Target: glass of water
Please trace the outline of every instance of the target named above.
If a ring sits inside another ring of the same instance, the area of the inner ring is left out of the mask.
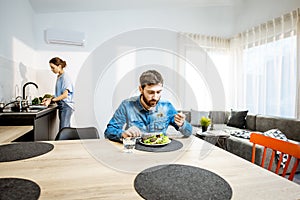
[[[136,140],[136,138],[134,137],[126,137],[128,138],[123,138],[123,142],[124,152],[128,153],[132,153],[134,148],[135,148]]]

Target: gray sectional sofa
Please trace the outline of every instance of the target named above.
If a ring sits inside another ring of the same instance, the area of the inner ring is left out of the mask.
[[[199,122],[201,115],[206,115],[208,112],[208,117],[212,118],[214,124],[223,124],[222,129],[227,132],[232,132],[232,130],[239,131],[261,132],[263,133],[270,130],[275,129],[279,130],[286,136],[289,141],[300,144],[300,120],[269,116],[262,115],[256,114],[251,114],[247,113],[245,117],[245,124],[243,128],[239,127],[240,128],[228,126],[228,122],[230,117],[231,112],[225,111],[217,111],[203,112],[191,110],[192,111],[185,111],[186,116],[188,121],[195,127],[195,130],[199,130]],[[244,138],[231,135],[226,141],[226,150],[236,155],[249,161],[251,161],[252,157],[252,144],[249,140]],[[263,151],[263,147],[259,145],[256,145],[256,158],[255,163],[259,165],[262,155]],[[300,166],[298,166],[297,172],[300,172]],[[266,155],[271,154],[271,151],[268,151]]]
[[[291,142],[297,143],[300,145],[300,120],[291,119],[261,115],[254,115],[248,114],[246,118],[246,125],[245,129],[255,132],[265,132],[269,130],[276,129],[280,130],[287,138]],[[241,157],[251,162],[252,154],[252,144],[248,139],[232,136],[227,139],[227,150],[232,153]],[[257,145],[256,150],[256,158],[255,163],[260,164],[263,151],[263,147]],[[267,158],[271,154],[271,150],[267,152]],[[299,166],[297,172],[300,172],[300,168]],[[275,168],[275,164],[274,162],[273,168]]]

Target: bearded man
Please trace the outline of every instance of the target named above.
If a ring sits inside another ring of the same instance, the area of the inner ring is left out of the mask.
[[[139,87],[140,95],[122,101],[121,105],[118,108],[109,122],[105,131],[105,137],[111,140],[118,141],[122,141],[123,138],[132,137],[138,137],[142,135],[142,133],[162,133],[166,135],[167,128],[170,125],[180,132],[185,136],[190,136],[192,133],[192,126],[185,120],[186,116],[182,113],[178,113],[172,104],[168,101],[160,99],[163,88],[163,79],[161,74],[155,70],[149,70],[142,73],[140,77],[140,83]]]

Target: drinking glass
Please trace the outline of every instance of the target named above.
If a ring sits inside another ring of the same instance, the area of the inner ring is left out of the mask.
[[[123,141],[123,148],[124,152],[128,153],[132,153],[134,148],[135,148],[136,140],[136,138],[134,137],[126,137],[128,138],[124,138]]]

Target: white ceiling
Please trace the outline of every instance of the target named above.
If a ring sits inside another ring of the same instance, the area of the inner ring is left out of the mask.
[[[121,10],[140,9],[138,10],[147,9],[159,9],[191,7],[200,7],[223,6],[236,6],[245,1],[246,0],[29,0],[32,6],[33,10],[37,13],[46,13],[69,12],[85,12],[89,11],[110,10]]]

